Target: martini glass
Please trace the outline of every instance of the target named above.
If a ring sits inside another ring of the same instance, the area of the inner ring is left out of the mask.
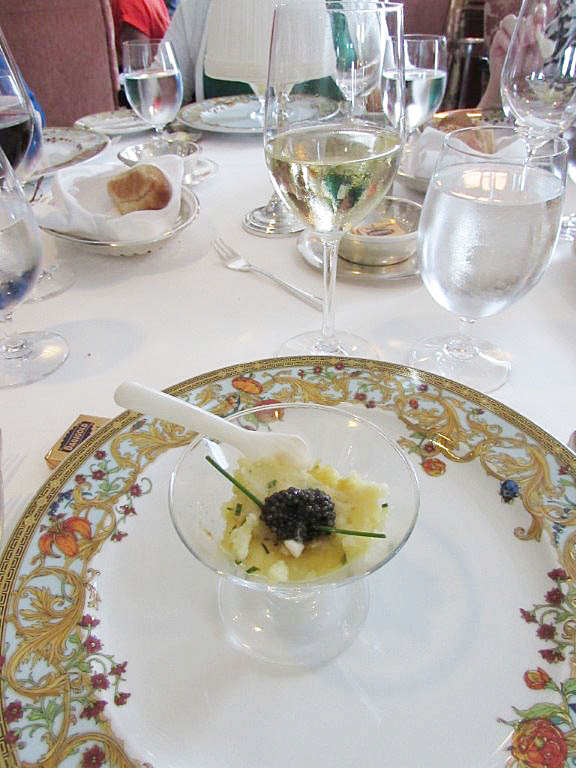
[[[222,547],[225,525],[224,511],[232,496],[232,484],[205,460],[208,455],[230,473],[234,473],[240,453],[230,445],[199,436],[181,457],[172,475],[170,486],[170,513],[179,537],[195,558],[218,575],[218,604],[223,627],[230,642],[251,656],[272,663],[291,666],[317,664],[336,656],[352,643],[364,624],[369,604],[368,576],[393,558],[407,541],[416,523],[419,503],[418,483],[413,468],[398,447],[378,426],[343,409],[307,403],[289,403],[272,406],[261,406],[234,414],[229,420],[245,428],[300,435],[306,442],[314,458],[346,476],[355,471],[365,480],[388,485],[388,504],[383,525],[385,539],[346,537],[362,544],[356,555],[338,560],[334,568],[322,576],[310,576],[299,581],[279,583],[273,579],[265,567],[247,569]]]

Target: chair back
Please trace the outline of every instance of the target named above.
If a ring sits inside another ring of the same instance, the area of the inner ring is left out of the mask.
[[[0,24],[17,63],[26,81],[35,94],[46,115],[47,126],[70,126],[81,116],[95,112],[112,110],[118,107],[118,68],[114,43],[114,25],[109,0],[12,0],[0,3]]]
[[[451,4],[451,0],[403,0],[404,8],[404,31],[408,34],[435,34],[437,35],[446,34],[449,12]]]

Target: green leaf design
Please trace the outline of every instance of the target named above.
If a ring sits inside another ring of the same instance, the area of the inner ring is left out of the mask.
[[[562,684],[562,691],[564,696],[571,696],[576,695],[576,678],[570,678]]]
[[[35,707],[29,709],[28,714],[28,721],[45,721],[45,716],[42,708]]]
[[[552,718],[556,718],[562,722],[571,724],[570,718],[567,714],[562,706],[549,703],[538,703],[526,710],[521,710],[514,707],[514,711],[524,720],[528,720],[540,718],[548,719]]]

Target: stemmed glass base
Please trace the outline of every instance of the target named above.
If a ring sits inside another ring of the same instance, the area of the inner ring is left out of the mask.
[[[378,349],[362,337],[346,332],[337,332],[336,336],[330,339],[320,335],[318,331],[309,331],[291,338],[282,344],[277,352],[278,356],[323,355],[331,355],[380,359],[381,355]]]
[[[461,337],[450,335],[419,340],[409,354],[409,365],[455,380],[482,392],[491,392],[503,385],[508,378],[511,367],[510,361],[506,353],[489,341],[474,337]]]
[[[68,346],[63,337],[58,334],[49,332],[30,332],[10,335],[0,342],[0,387],[9,387],[22,385],[34,382],[47,376],[56,370],[67,359],[69,352]]]
[[[52,267],[42,270],[37,279],[33,292],[27,300],[29,302],[42,301],[53,296],[60,294],[72,286],[75,281],[75,275],[73,271],[68,268],[56,263]]]
[[[305,227],[284,205],[276,193],[274,192],[266,206],[259,207],[246,214],[242,223],[245,230],[254,235],[266,237],[287,237],[302,231]]]
[[[365,579],[339,585],[284,591],[280,588],[252,589],[223,577],[218,586],[218,602],[220,614],[229,640],[246,653],[260,660],[285,666],[306,666],[319,664],[335,657],[352,644],[364,623],[368,612],[369,589]]]

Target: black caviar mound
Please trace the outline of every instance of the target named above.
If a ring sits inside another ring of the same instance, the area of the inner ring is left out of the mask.
[[[329,533],[324,529],[334,527],[335,521],[334,503],[330,496],[319,489],[300,489],[292,487],[272,494],[265,499],[261,512],[261,518],[274,534],[281,540],[293,540],[303,543]]]

